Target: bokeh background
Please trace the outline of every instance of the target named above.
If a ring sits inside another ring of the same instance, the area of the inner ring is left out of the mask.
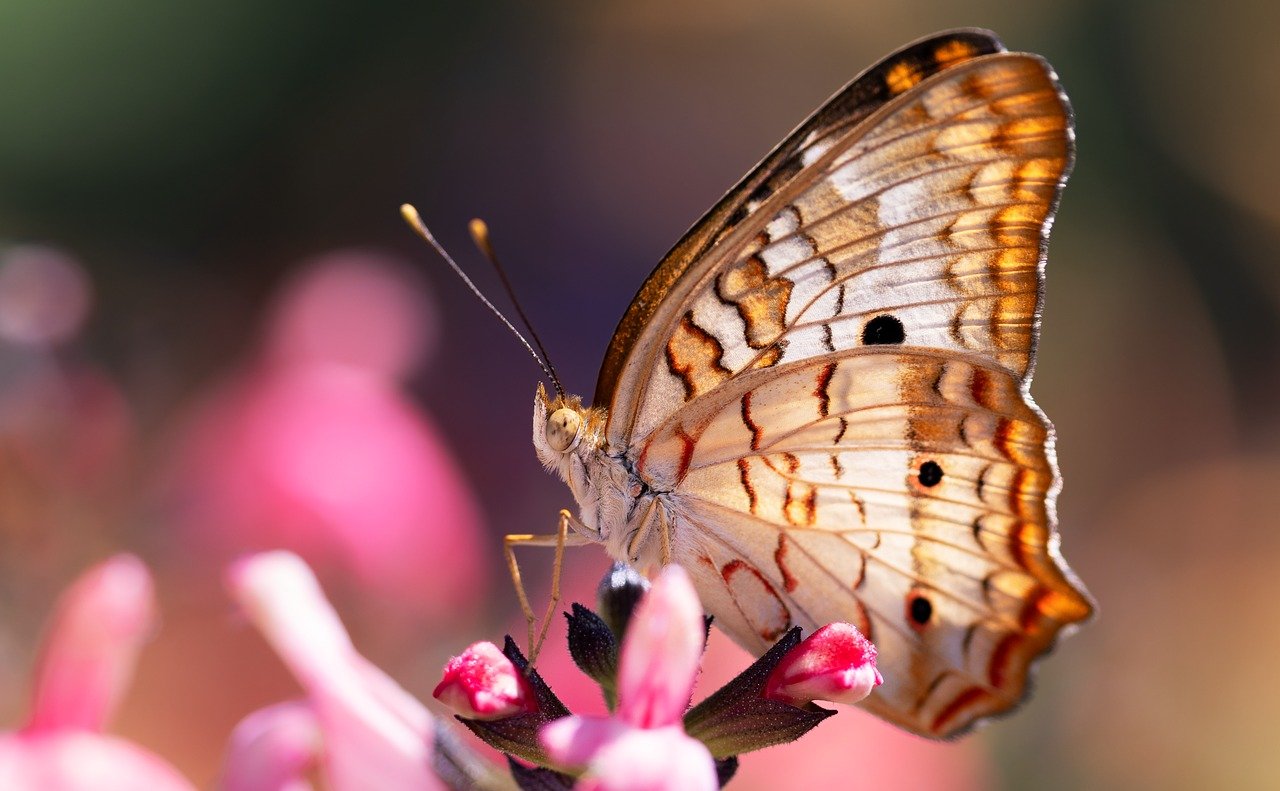
[[[549,532],[569,493],[540,469],[529,447],[529,414],[538,371],[523,351],[401,223],[396,206],[409,199],[491,294],[499,289],[464,233],[468,218],[482,216],[568,388],[589,395],[610,332],[645,274],[689,224],[798,121],[855,73],[904,42],[949,26],[981,25],[1054,63],[1077,111],[1079,158],[1053,233],[1044,339],[1033,393],[1060,429],[1064,553],[1100,602],[1100,614],[1041,667],[1037,694],[1023,710],[956,744],[934,745],[898,733],[860,712],[846,712],[801,742],[747,757],[733,788],[811,787],[821,780],[870,788],[1276,788],[1280,723],[1280,597],[1274,593],[1280,566],[1280,145],[1280,11],[1251,0],[1030,3],[869,0],[413,3],[11,0],[0,7],[0,728],[20,720],[40,626],[59,588],[91,561],[123,548],[140,554],[158,574],[164,619],[114,729],[172,760],[202,786],[213,782],[226,735],[241,715],[295,690],[276,660],[234,617],[219,584],[226,558],[255,546],[294,545],[317,566],[363,651],[425,700],[448,654],[521,625],[498,551],[502,532]],[[599,549],[570,554],[568,587],[587,598],[605,562]],[[571,672],[548,656],[548,673],[566,698],[599,707]],[[727,678],[746,658],[717,639],[707,679]],[[545,595],[549,556],[525,556],[536,599]]]

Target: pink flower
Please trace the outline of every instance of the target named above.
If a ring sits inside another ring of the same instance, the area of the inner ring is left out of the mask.
[[[0,337],[9,342],[30,347],[51,347],[75,337],[89,313],[92,300],[92,290],[87,273],[78,261],[56,248],[34,245],[20,245],[7,248],[0,256]]]
[[[293,673],[308,695],[306,702],[275,707],[250,715],[235,729],[222,780],[222,788],[232,791],[303,788],[303,776],[313,763],[322,767],[329,788],[339,791],[374,788],[390,791],[443,789],[431,769],[434,732],[431,718],[424,707],[391,679],[360,656],[309,568],[295,554],[281,551],[252,556],[233,565],[227,581],[234,598]]]
[[[228,748],[228,758],[220,784],[223,789],[270,791],[310,791],[311,787],[304,779],[318,764],[324,748],[324,738],[318,718],[312,708],[305,702],[289,701],[260,709],[244,718],[233,731]]]
[[[586,769],[578,788],[606,791],[660,791],[665,789],[712,790],[718,788],[714,763],[708,748],[685,734],[681,722],[689,701],[703,647],[705,634],[701,606],[685,572],[675,565],[665,569],[635,609],[622,644],[618,675],[618,709],[613,717],[565,717],[544,727],[539,737],[551,760],[568,769]]]
[[[32,711],[25,726],[15,733],[0,734],[0,788],[54,791],[153,789],[157,791],[188,791],[195,788],[164,760],[128,742],[99,733],[118,702],[132,674],[140,648],[155,627],[155,605],[151,578],[142,562],[129,555],[118,555],[89,570],[63,594],[48,630],[36,674]]]
[[[394,263],[367,253],[346,252],[327,256],[287,285],[268,323],[268,331],[251,361],[205,394],[182,425],[162,491],[173,522],[197,544],[196,552],[219,563],[236,552],[284,549],[298,553],[327,580],[354,584],[379,600],[388,616],[455,624],[460,614],[480,601],[488,579],[479,509],[434,420],[404,391],[403,384],[430,343],[432,311],[423,291]]]
[[[495,644],[487,642],[477,642],[446,664],[442,678],[433,693],[434,697],[463,716],[471,719],[488,720],[503,719],[536,709],[536,702],[525,678]]]
[[[853,704],[863,699],[883,680],[876,666],[876,648],[853,626],[846,623],[834,623],[817,630],[786,655],[770,675],[765,687],[765,697],[798,706],[817,700]]]
[[[76,339],[92,308],[93,290],[87,272],[77,260],[56,248],[34,245],[0,246],[0,371],[0,498],[0,521],[16,527],[24,541],[44,549],[47,557],[69,554],[57,551],[58,544],[81,537],[70,525],[89,534],[109,526],[127,499],[129,476],[134,469],[135,420],[124,394],[115,381],[79,354],[62,351]],[[39,567],[41,553],[6,551],[0,561],[0,576],[27,575],[38,580],[50,571]],[[6,545],[6,550],[15,549],[22,543]]]

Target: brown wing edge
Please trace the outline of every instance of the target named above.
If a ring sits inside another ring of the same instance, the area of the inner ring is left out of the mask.
[[[1033,318],[1027,368],[1019,383],[1019,389],[1026,404],[1046,428],[1045,454],[1052,476],[1052,482],[1045,496],[1048,536],[1045,553],[1050,564],[1079,598],[1084,613],[1061,623],[1050,635],[1043,648],[1028,660],[1017,696],[1009,705],[997,711],[987,712],[966,718],[957,726],[940,733],[922,732],[908,727],[919,735],[949,741],[957,739],[995,720],[1004,718],[1018,711],[1032,697],[1039,665],[1055,651],[1060,642],[1098,616],[1098,602],[1062,555],[1057,502],[1063,483],[1057,452],[1057,429],[1031,395],[1030,389],[1037,361],[1045,301],[1049,238],[1061,201],[1065,186],[1074,168],[1076,158],[1075,113],[1056,72],[1044,58],[1033,54],[1026,54],[1040,62],[1056,92],[1065,116],[1066,158],[1041,228],[1037,260],[1038,282],[1035,314]]]
[[[924,78],[980,56],[1006,51],[996,34],[976,27],[940,32],[914,41],[876,63],[847,84],[804,121],[696,222],[664,257],[642,285],[615,329],[600,369],[593,404],[607,409],[611,404],[618,379],[635,342],[666,293],[695,260],[702,256],[741,216],[754,194],[772,181],[786,181],[798,171],[786,172],[789,159],[812,132],[855,123]],[[1047,229],[1053,215],[1051,210],[1041,245],[1042,267],[1047,243]],[[910,84],[901,84],[894,76],[909,75]]]
[[[1056,427],[1032,397],[1030,389],[1037,361],[1045,299],[1049,238],[1061,201],[1065,186],[1074,168],[1076,155],[1074,110],[1055,70],[1039,55],[1027,55],[1040,61],[1057,94],[1065,115],[1066,159],[1042,224],[1039,244],[1036,311],[1033,320],[1027,368],[1019,384],[1020,393],[1028,407],[1035,413],[1046,429],[1045,455],[1052,474],[1052,482],[1045,496],[1048,536],[1046,551],[1047,558],[1066,584],[1078,595],[1085,612],[1080,616],[1064,622],[1053,631],[1042,649],[1027,661],[1018,696],[1010,705],[1000,710],[975,716],[942,734],[922,734],[936,739],[955,740],[992,721],[1006,717],[1018,711],[1032,696],[1040,664],[1055,651],[1060,642],[1097,617],[1099,603],[1067,562],[1061,551],[1060,523],[1057,512],[1057,501],[1062,489],[1063,479],[1058,460]]]
[[[1078,597],[1083,610],[1079,616],[1064,621],[1050,633],[1043,647],[1027,661],[1017,695],[1005,708],[962,719],[958,725],[941,733],[915,732],[933,739],[955,740],[997,719],[1002,719],[1018,711],[1032,696],[1040,664],[1055,651],[1060,642],[1098,616],[1098,602],[1067,562],[1061,551],[1060,521],[1057,512],[1057,501],[1062,489],[1063,479],[1058,460],[1056,427],[1036,402],[1030,392],[1038,355],[1045,300],[1049,239],[1066,184],[1074,168],[1076,155],[1074,110],[1056,72],[1044,58],[1033,54],[1025,55],[1040,62],[1057,95],[1065,116],[1066,158],[1041,226],[1037,263],[1037,286],[1036,309],[1033,319],[1027,368],[1018,385],[1025,403],[1046,429],[1045,454],[1053,479],[1045,495],[1048,536],[1045,554],[1050,565]]]

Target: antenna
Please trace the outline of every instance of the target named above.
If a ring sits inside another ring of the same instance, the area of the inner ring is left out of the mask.
[[[479,218],[471,219],[468,227],[474,243],[495,269],[510,300],[541,354],[555,389],[560,396],[564,397],[564,391],[547,352],[536,331],[524,311],[504,270],[495,254],[490,238],[487,224]]]
[[[563,396],[564,391],[554,371],[513,325],[484,295],[436,239],[422,221],[417,209],[408,203],[401,205],[401,215],[411,228],[433,248],[462,280],[479,300],[515,335],[553,383],[558,395]],[[491,260],[497,267],[496,260],[491,256],[492,250],[488,246],[487,230],[482,221],[473,220],[471,225],[473,238],[479,247],[483,238],[482,252],[487,251]],[[511,288],[500,268],[499,272],[509,295],[513,294]],[[517,310],[527,326],[530,324],[516,301]],[[476,227],[478,223],[481,236],[477,236]],[[537,337],[530,326],[531,333],[537,341]],[[539,341],[538,346],[540,350],[543,344]]]

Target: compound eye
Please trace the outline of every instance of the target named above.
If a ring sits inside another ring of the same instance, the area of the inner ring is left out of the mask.
[[[575,410],[563,407],[556,410],[548,417],[545,430],[546,439],[550,448],[558,452],[564,452],[571,448],[576,442],[581,423],[581,415]]]

